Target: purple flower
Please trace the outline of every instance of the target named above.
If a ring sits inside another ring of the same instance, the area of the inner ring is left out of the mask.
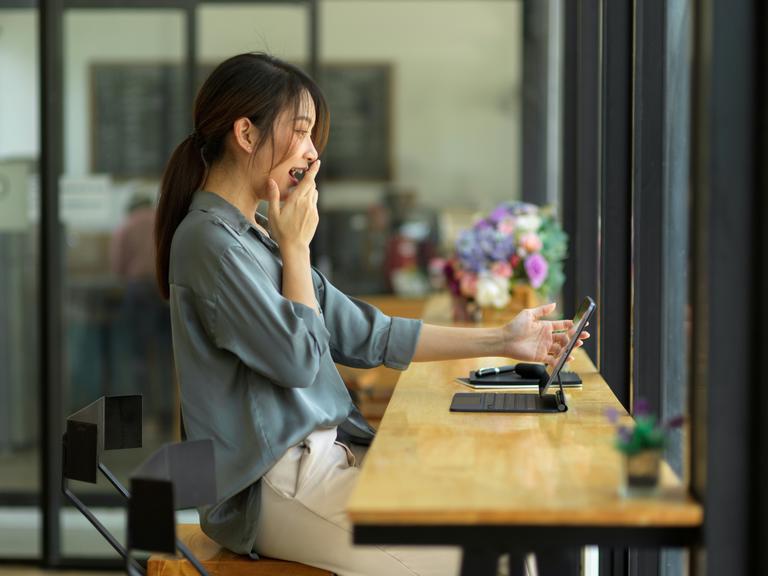
[[[485,256],[481,247],[478,242],[476,230],[470,229],[462,232],[457,239],[456,244],[456,252],[462,268],[476,273],[482,270],[485,264]]]
[[[495,208],[491,213],[488,219],[494,222],[499,222],[503,220],[508,217],[511,213],[509,207],[506,203],[502,203]]]
[[[617,431],[619,436],[620,440],[625,443],[629,443],[632,438],[632,430],[625,426],[619,426]]]
[[[548,273],[548,264],[545,258],[538,253],[536,253],[525,259],[524,266],[526,272],[530,280],[531,286],[532,288],[537,289],[541,286],[547,277]]]
[[[605,410],[605,414],[607,418],[612,424],[616,424],[618,420],[618,411],[614,408],[609,408]]]
[[[648,401],[642,398],[639,398],[636,403],[634,408],[634,412],[635,416],[645,416],[649,414],[649,405]]]
[[[666,422],[665,427],[669,429],[681,427],[685,420],[683,415],[679,415],[670,419]]]

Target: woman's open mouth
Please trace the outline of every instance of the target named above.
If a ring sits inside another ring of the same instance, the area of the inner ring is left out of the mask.
[[[305,175],[306,169],[298,168],[293,168],[289,171],[289,175],[292,181],[293,185],[297,185],[302,180]]]

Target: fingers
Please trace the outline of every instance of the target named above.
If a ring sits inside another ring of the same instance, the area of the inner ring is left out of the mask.
[[[556,307],[556,303],[552,302],[538,307],[530,310],[535,320],[543,318],[554,312]]]
[[[267,193],[268,191],[269,210],[268,208],[270,218],[280,216],[280,193],[278,185],[274,179],[269,179]]]
[[[553,342],[560,346],[564,346],[568,343],[569,339],[569,335],[566,333],[557,333],[552,335]]]
[[[553,332],[555,331],[559,332],[560,331],[566,331],[570,329],[573,325],[573,321],[568,319],[564,320],[559,320],[550,322]]]
[[[304,192],[311,190],[315,188],[315,179],[319,171],[321,162],[318,158],[316,161],[311,164],[306,172],[304,177],[299,184],[299,188]]]

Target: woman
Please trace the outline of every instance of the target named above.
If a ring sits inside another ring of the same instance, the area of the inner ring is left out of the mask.
[[[553,330],[569,327],[569,322],[544,322],[554,305],[526,311],[502,328],[466,329],[423,325],[420,321],[388,317],[370,305],[347,298],[310,265],[309,245],[318,224],[316,177],[321,166],[318,156],[328,138],[329,114],[324,98],[315,83],[299,69],[264,54],[241,54],[219,64],[202,87],[195,102],[194,131],[173,153],[163,179],[156,224],[157,274],[162,294],[170,300],[174,348],[186,432],[189,439],[210,438],[214,441],[219,502],[201,511],[201,524],[207,535],[235,552],[290,559],[328,569],[342,575],[453,574],[458,568],[458,552],[450,549],[387,549],[352,546],[343,506],[359,472],[349,444],[370,442],[373,432],[354,407],[333,362],[360,367],[386,366],[403,369],[412,361],[485,356],[507,356],[541,362],[558,352],[564,336],[553,336]],[[268,222],[256,212],[261,201],[269,202]]]

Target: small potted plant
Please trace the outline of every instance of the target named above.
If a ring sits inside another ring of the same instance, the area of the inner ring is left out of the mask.
[[[619,423],[619,413],[614,409],[607,410],[606,415],[611,423],[616,424],[617,434],[615,446],[624,456],[624,471],[622,491],[625,495],[651,495],[658,487],[662,454],[672,429],[680,427],[684,421],[684,417],[679,415],[669,419],[662,423],[658,423],[656,417],[648,411],[648,403],[641,399],[635,405],[635,425],[631,427]]]

